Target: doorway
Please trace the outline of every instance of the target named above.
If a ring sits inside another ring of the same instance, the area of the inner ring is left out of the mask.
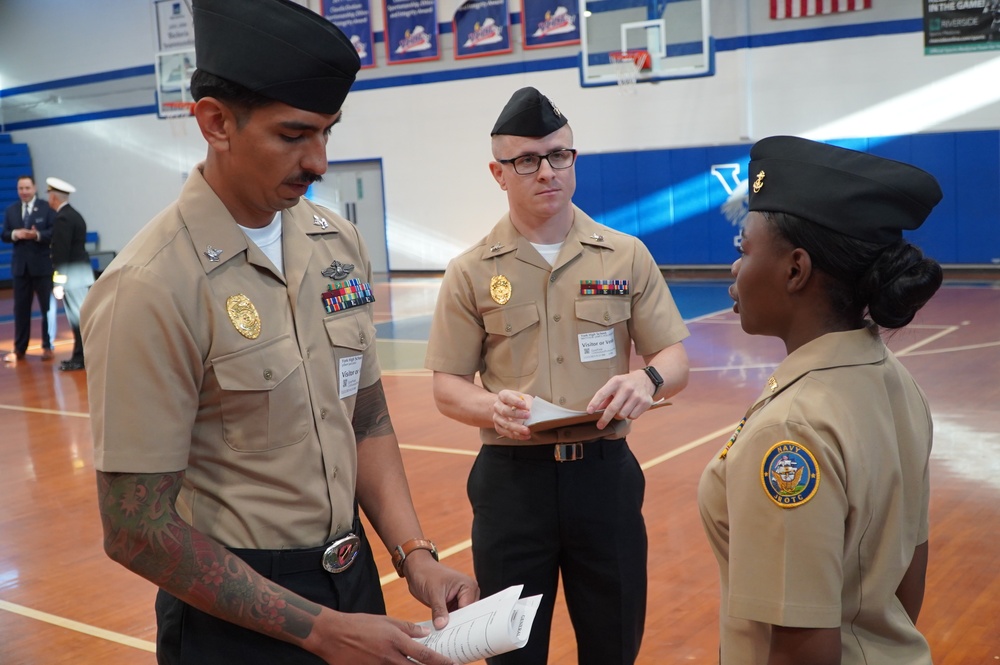
[[[323,181],[312,184],[309,196],[311,200],[336,212],[356,225],[368,249],[374,273],[389,273],[382,171],[381,159],[370,160],[343,162],[330,162]]]

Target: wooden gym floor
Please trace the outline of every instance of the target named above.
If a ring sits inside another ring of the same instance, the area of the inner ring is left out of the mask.
[[[85,373],[58,371],[58,362],[69,358],[72,343],[66,319],[60,314],[55,362],[41,362],[37,318],[32,323],[33,340],[26,361],[0,368],[0,658],[2,665],[90,664],[147,665],[154,664],[153,586],[110,561],[103,554],[95,493]],[[890,344],[927,393],[935,416],[936,436],[932,465],[931,554],[925,603],[918,625],[930,641],[938,665],[1000,663],[1000,575],[996,574],[1000,525],[1000,280],[969,281],[950,279],[912,325],[890,338]],[[645,511],[650,544],[648,617],[640,662],[645,665],[717,662],[718,572],[699,523],[695,494],[700,471],[726,440],[784,352],[777,340],[744,335],[725,295],[726,283],[669,279],[692,334],[686,344],[692,366],[691,384],[669,406],[638,419],[629,440],[648,478]],[[426,534],[435,540],[449,565],[471,573],[470,511],[465,493],[466,478],[478,448],[474,430],[440,416],[432,402],[429,374],[421,369],[427,326],[439,283],[435,278],[410,277],[379,283],[376,292],[384,383],[416,505]],[[387,554],[375,548],[390,614],[418,621],[429,617],[393,572]],[[576,663],[574,639],[564,606],[557,605],[550,664]],[[0,291],[0,351],[10,351],[13,339],[10,289]]]

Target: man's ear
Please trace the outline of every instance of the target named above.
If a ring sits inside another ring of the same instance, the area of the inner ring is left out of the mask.
[[[495,161],[491,161],[489,165],[490,171],[495,180],[497,181],[501,189],[505,191],[507,190],[503,168],[503,165]]]
[[[809,283],[813,270],[811,257],[807,251],[801,248],[794,248],[790,254],[788,272],[787,289],[789,293],[795,293],[803,290]]]
[[[235,126],[235,119],[229,108],[217,99],[212,97],[204,97],[195,104],[194,114],[202,134],[205,139],[212,148],[217,151],[226,151],[229,147],[230,133]]]

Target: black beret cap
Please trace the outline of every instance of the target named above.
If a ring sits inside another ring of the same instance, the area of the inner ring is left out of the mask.
[[[912,165],[797,137],[777,136],[760,140],[751,148],[749,170],[749,210],[789,213],[857,239],[885,245],[902,239],[902,231],[918,228],[942,197],[941,189],[932,175]]]
[[[549,99],[533,87],[525,87],[515,92],[502,111],[491,132],[491,136],[500,135],[510,135],[528,137],[544,137],[566,125],[568,120]]]
[[[339,111],[360,67],[360,60],[354,47],[341,30],[318,14],[289,0],[194,0],[193,13],[197,68],[247,88],[263,96],[306,111],[329,114]]]

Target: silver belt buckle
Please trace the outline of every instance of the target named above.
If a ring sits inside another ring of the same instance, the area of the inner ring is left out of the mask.
[[[334,574],[343,572],[350,568],[355,561],[360,550],[360,538],[352,532],[332,543],[323,554],[322,565],[325,570]]]
[[[561,462],[574,461],[583,459],[583,443],[579,442],[564,444],[555,444],[554,449],[554,457],[557,462]]]

